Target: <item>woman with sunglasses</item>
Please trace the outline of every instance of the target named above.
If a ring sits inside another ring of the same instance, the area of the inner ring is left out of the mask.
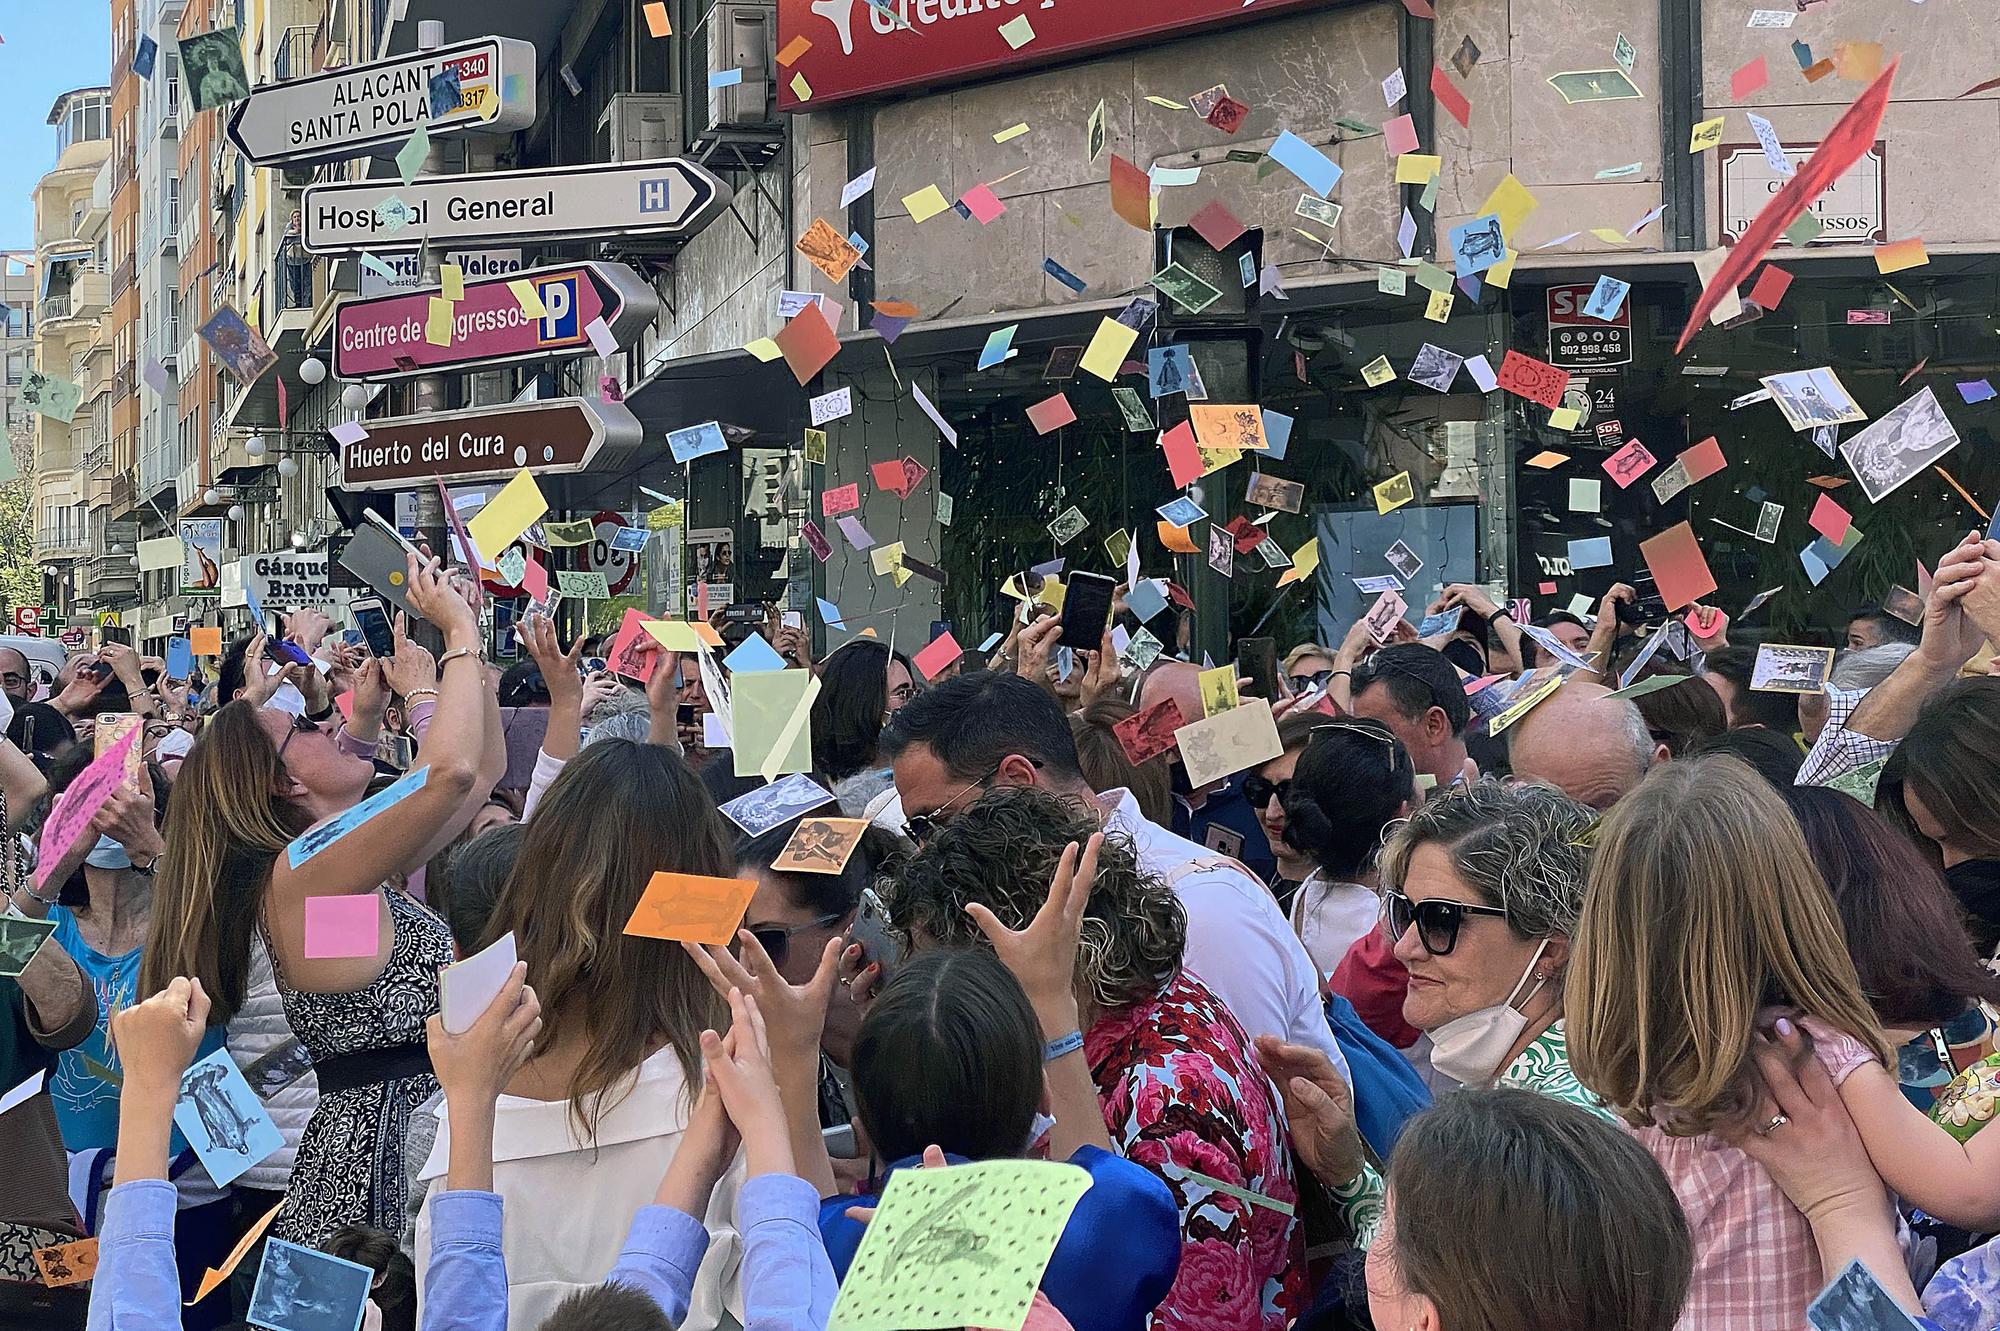
[[[1330,719],[1322,713],[1291,711],[1277,718],[1277,733],[1284,751],[1241,779],[1241,794],[1255,815],[1268,843],[1275,865],[1270,878],[1270,888],[1282,908],[1290,911],[1301,884],[1311,875],[1315,867],[1309,855],[1285,841],[1286,815],[1283,801],[1294,774],[1297,762],[1315,726]],[[1093,781],[1094,789],[1112,788]],[[1321,975],[1329,968],[1319,964]]]
[[[241,698],[220,707],[192,748],[176,780],[155,880],[154,910],[138,983],[140,996],[155,994],[177,976],[197,977],[213,999],[209,1022],[225,1026],[252,997],[257,941],[267,946],[285,1018],[317,1070],[320,1097],[299,1143],[285,1207],[270,1233],[313,1247],[347,1224],[398,1232],[405,1202],[404,1139],[410,1112],[437,1089],[424,1042],[424,1020],[438,1008],[438,971],[453,958],[447,926],[418,903],[383,884],[427,860],[470,821],[506,764],[496,704],[479,656],[481,641],[475,611],[438,563],[412,555],[407,565],[410,603],[443,635],[434,723],[420,756],[425,782],[326,849],[295,861],[287,851],[362,802],[376,770],[310,721]],[[307,901],[327,896],[376,899],[376,946],[363,956],[325,957],[307,943]]]

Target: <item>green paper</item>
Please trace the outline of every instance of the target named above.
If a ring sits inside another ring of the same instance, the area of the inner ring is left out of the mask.
[[[966,1327],[1017,1328],[1023,1324],[1055,1246],[1078,1201],[1091,1185],[1090,1174],[1075,1165],[1025,1160],[996,1160],[941,1168],[900,1169],[892,1175],[837,1296],[827,1331],[930,1331]]]
[[[1886,764],[1886,759],[1878,759],[1823,783],[1829,788],[1843,792],[1869,806],[1874,807],[1877,784]]]
[[[1660,674],[1639,680],[1630,685],[1612,692],[1605,697],[1606,701],[1617,699],[1635,699],[1673,686],[1695,677],[1688,675]]]
[[[430,150],[430,137],[426,126],[420,123],[405,145],[397,153],[395,159],[403,184],[410,185],[420,170]]]
[[[66,424],[72,422],[81,400],[82,390],[79,385],[63,377],[38,371],[29,371],[25,377],[19,391],[19,397],[32,411],[58,420]]]
[[[1453,278],[1450,272],[1426,260],[1419,263],[1416,272],[1416,279],[1419,286],[1434,292],[1451,292],[1453,285]]]
[[[606,576],[601,572],[578,570],[557,570],[558,587],[563,595],[587,599],[605,600],[609,597]]]
[[[1783,233],[1787,241],[1795,247],[1801,247],[1810,243],[1820,235],[1824,228],[1824,223],[1809,210],[1800,215]]]
[[[732,676],[731,708],[734,772],[737,776],[765,775],[769,780],[782,773],[806,773],[812,768],[810,719],[798,728],[792,742],[780,756],[774,773],[766,768],[795,712],[802,706],[810,707],[809,690],[817,678],[808,670],[778,670],[739,674]]]
[[[1334,122],[1337,127],[1363,137],[1381,136],[1382,131],[1379,126],[1355,119],[1343,117],[1338,119]]]

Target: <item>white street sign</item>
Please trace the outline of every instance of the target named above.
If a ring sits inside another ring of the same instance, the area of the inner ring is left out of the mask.
[[[423,243],[454,245],[693,234],[713,220],[733,198],[730,187],[697,164],[678,157],[632,163],[570,166],[420,178],[408,186],[394,180],[313,185],[303,192],[301,241],[308,253],[327,254],[419,248]]]
[[[228,136],[254,165],[293,166],[340,160],[402,145],[423,124],[432,136],[471,130],[509,132],[532,125],[536,117],[536,52],[532,43],[510,38],[489,37],[293,80],[257,86],[236,106],[228,124]],[[431,80],[453,69],[460,77],[458,104],[434,118],[430,111]]]

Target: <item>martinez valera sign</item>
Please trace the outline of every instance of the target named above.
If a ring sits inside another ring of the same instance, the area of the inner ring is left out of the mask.
[[[641,423],[624,404],[581,398],[563,399],[367,421],[368,438],[341,447],[342,485],[348,490],[373,491],[415,488],[438,476],[450,483],[508,479],[524,467],[543,475],[581,472],[595,465],[617,465],[639,446],[643,433]]]
[[[474,245],[487,242],[691,235],[712,221],[732,201],[731,189],[700,165],[681,158],[665,158],[633,163],[568,166],[419,178],[407,186],[396,180],[333,183],[307,187],[300,207],[302,247],[315,255],[417,249],[428,239],[433,246]]]
[[[354,157],[404,144],[420,124],[432,135],[471,130],[510,132],[533,125],[536,115],[535,77],[536,53],[532,43],[508,38],[490,37],[293,80],[257,86],[236,105],[228,125],[228,136],[252,163],[261,166],[306,165]],[[431,116],[430,85],[434,77],[455,71],[459,78],[459,100],[438,117]]]
[[[522,271],[464,285],[463,299],[456,303],[450,346],[431,345],[426,335],[429,302],[441,289],[435,286],[373,298],[343,301],[336,314],[334,345],[335,374],[342,379],[384,379],[445,369],[462,369],[590,351],[589,327],[601,317],[618,345],[625,345],[658,314],[658,300],[653,288],[628,266],[604,261]],[[510,286],[517,281],[529,281],[547,312],[543,318],[526,315]]]
[[[1289,11],[1340,7],[1351,0],[1261,0],[1247,8],[1243,0],[1061,0],[1056,5],[1029,0],[887,0],[879,7],[868,0],[778,0],[778,50],[802,36],[813,44],[779,79],[779,107],[784,110],[818,109],[858,98],[1023,70],[1121,46],[1137,46],[1187,30],[1206,30]],[[1000,30],[1018,18],[1026,18],[1034,36],[1016,51]],[[803,76],[811,97],[802,101],[793,87],[793,76]]]

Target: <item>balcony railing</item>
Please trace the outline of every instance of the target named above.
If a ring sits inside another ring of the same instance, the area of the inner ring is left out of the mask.
[[[39,304],[39,318],[45,322],[70,318],[72,309],[72,301],[68,294],[44,298]]]
[[[295,26],[287,29],[280,41],[274,57],[273,72],[277,81],[285,81],[317,72],[314,56],[316,29],[311,26]]]

